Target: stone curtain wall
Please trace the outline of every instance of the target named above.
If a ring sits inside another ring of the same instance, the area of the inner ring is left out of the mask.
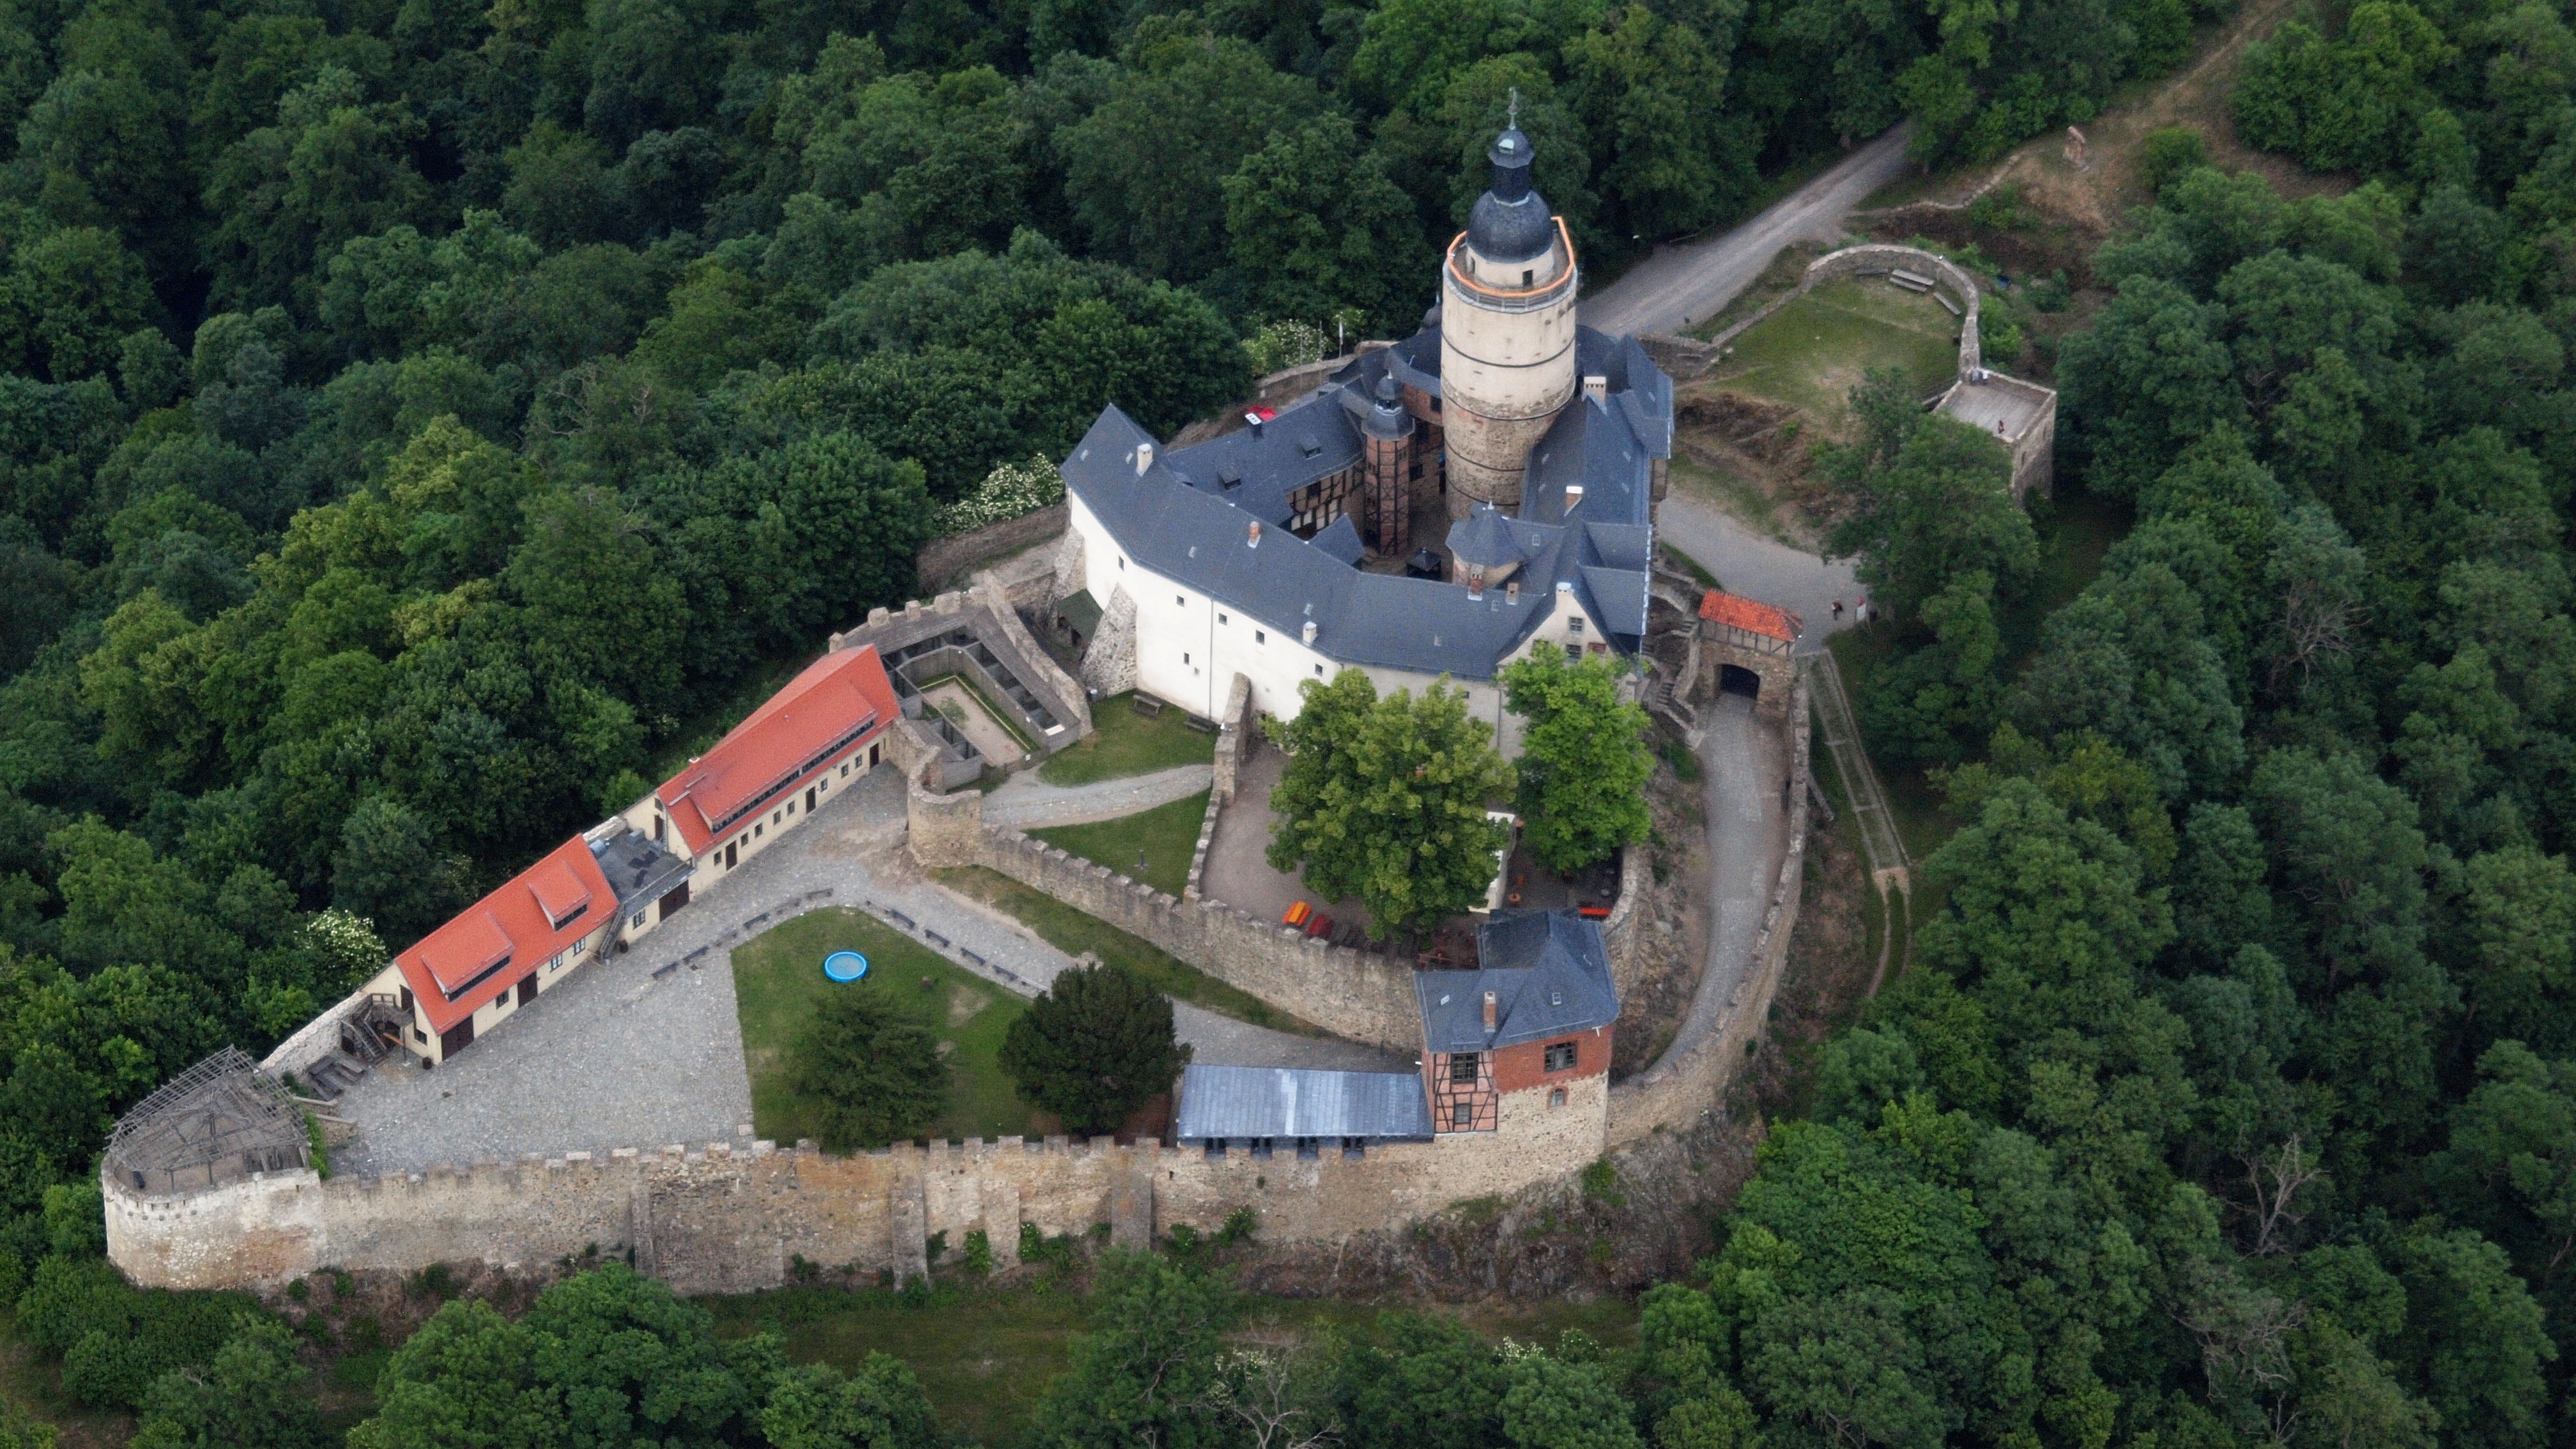
[[[1468,1198],[1505,1195],[1576,1170],[1601,1152],[1598,1099],[1550,1109],[1533,1088],[1528,1131],[1376,1146],[1356,1160],[1330,1149],[1309,1161],[1284,1148],[1268,1159],[1110,1140],[975,1141],[838,1156],[762,1143],[739,1155],[727,1144],[476,1164],[378,1178],[321,1180],[311,1171],[276,1173],[185,1198],[146,1198],[103,1180],[109,1257],[137,1285],[186,1289],[270,1286],[322,1268],[414,1270],[432,1263],[479,1259],[508,1269],[597,1253],[625,1257],[685,1293],[745,1292],[782,1285],[793,1258],[914,1278],[926,1270],[926,1238],[943,1232],[954,1251],[974,1229],[987,1233],[999,1264],[1016,1263],[1020,1223],[1077,1237],[1106,1222],[1114,1243],[1140,1247],[1182,1222],[1213,1233],[1237,1208],[1253,1209],[1263,1238],[1281,1243],[1333,1241],[1398,1227]]]
[[[1800,906],[1810,793],[1806,786],[1810,768],[1809,687],[1802,674],[1793,688],[1788,720],[1794,787],[1788,845],[1750,965],[1711,1030],[1677,1038],[1655,1066],[1610,1090],[1608,1140],[1614,1150],[1637,1142],[1659,1129],[1683,1131],[1716,1107],[1747,1050],[1767,1020]]]
[[[935,539],[916,553],[916,572],[920,586],[934,592],[978,566],[1054,538],[1065,530],[1069,515],[1068,505],[1060,501],[1016,518],[999,521],[954,537]]]

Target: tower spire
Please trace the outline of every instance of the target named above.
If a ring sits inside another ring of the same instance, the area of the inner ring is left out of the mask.
[[[1507,111],[1507,129],[1517,130],[1517,115],[1520,99],[1516,85],[1510,89]]]

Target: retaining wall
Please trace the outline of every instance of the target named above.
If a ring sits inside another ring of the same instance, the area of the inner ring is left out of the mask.
[[[1746,1058],[1746,1043],[1755,1041],[1766,1024],[1800,908],[1810,791],[1806,788],[1810,768],[1809,687],[1802,674],[1793,687],[1789,717],[1793,789],[1789,841],[1751,961],[1716,1020],[1698,1035],[1682,1034],[1650,1069],[1610,1089],[1608,1140],[1613,1149],[1633,1144],[1659,1129],[1682,1130],[1716,1108],[1735,1072]]]
[[[1060,501],[1019,517],[1000,521],[953,537],[937,539],[923,546],[916,554],[916,571],[920,587],[934,592],[978,566],[1053,538],[1065,530],[1069,515],[1067,503]]]
[[[1140,938],[1205,973],[1340,1036],[1397,1052],[1418,1053],[1421,1039],[1412,965],[1400,959],[1334,946],[1214,901],[1187,902],[1018,832],[980,823],[980,794],[972,807],[978,820],[972,862],[922,854],[919,816],[915,825],[915,853],[926,864],[982,864]],[[931,829],[943,841],[958,842],[965,805],[944,803]],[[934,848],[953,857],[954,843]]]

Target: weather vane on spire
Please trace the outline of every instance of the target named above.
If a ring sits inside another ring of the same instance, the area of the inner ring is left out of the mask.
[[[1519,103],[1519,97],[1517,87],[1510,88],[1507,115],[1507,128],[1517,129],[1517,114]]]

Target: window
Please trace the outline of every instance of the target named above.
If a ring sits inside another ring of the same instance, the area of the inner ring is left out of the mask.
[[[1579,635],[1584,632],[1584,620],[1580,615],[1568,619],[1567,628],[1570,634]]]
[[[1551,1090],[1548,1100],[1548,1106],[1552,1109],[1565,1107],[1567,1095],[1563,1088]]]
[[[1122,572],[1124,568],[1124,561],[1123,556],[1117,556],[1117,566]]]
[[[630,919],[630,928],[640,928],[645,925],[646,917],[645,913],[638,913]]]
[[[1323,665],[1319,663],[1314,666],[1314,673],[1316,677],[1321,677],[1325,674]]]
[[[840,764],[839,771],[840,776],[846,778],[850,769],[850,764],[847,762]]]
[[[754,838],[758,838],[762,833],[764,827],[756,823],[753,835]]]
[[[1266,644],[1266,632],[1261,630],[1255,630],[1256,645]]]
[[[1466,1130],[1472,1126],[1473,1118],[1471,1105],[1463,1100],[1453,1104],[1451,1110],[1451,1126],[1453,1130]]]
[[[1191,664],[1191,656],[1188,652],[1184,652],[1183,657],[1183,662],[1185,666]]]
[[[1186,607],[1186,597],[1176,595],[1176,607]]]
[[[827,777],[820,780],[818,784],[818,789],[827,792],[831,780]]]
[[[1548,1044],[1544,1053],[1544,1070],[1550,1073],[1572,1070],[1577,1064],[1577,1043],[1573,1041]]]
[[[1449,1066],[1449,1081],[1454,1084],[1473,1084],[1478,1081],[1480,1057],[1478,1053],[1469,1052],[1453,1054]]]
[[[1219,611],[1217,618],[1219,626],[1226,626],[1230,624],[1230,618],[1225,612]]]
[[[785,814],[792,814],[796,812],[796,807],[795,803],[791,801],[785,808]]]
[[[783,812],[779,811],[774,811],[771,823],[780,823]]]
[[[1524,289],[1534,286],[1534,269],[1524,269],[1521,284]]]

